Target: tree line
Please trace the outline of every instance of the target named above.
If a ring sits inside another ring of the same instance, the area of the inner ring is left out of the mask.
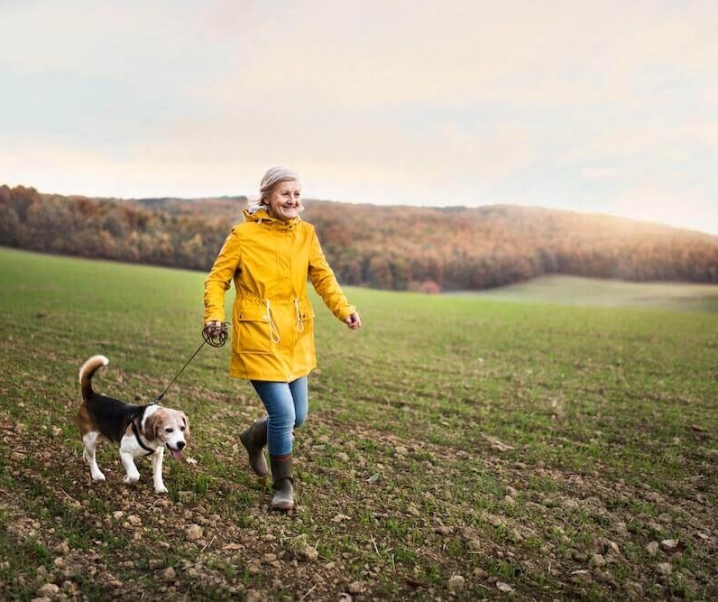
[[[718,237],[670,227],[612,217],[526,207],[506,206],[459,208],[382,207],[309,200],[302,218],[315,225],[328,260],[342,283],[386,289],[434,292],[445,290],[476,290],[514,283],[549,273],[640,281],[679,281],[718,283]],[[34,188],[0,186],[0,245],[53,253],[208,271],[232,225],[241,222],[246,196],[203,199],[99,199],[38,193]]]
[[[0,245],[50,253],[115,260],[136,263],[204,270],[211,265],[230,228],[226,220],[208,220],[192,216],[178,216],[146,209],[135,203],[114,199],[99,199],[42,194],[31,188],[1,186],[0,191]]]

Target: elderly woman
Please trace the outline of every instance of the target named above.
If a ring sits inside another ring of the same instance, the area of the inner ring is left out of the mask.
[[[290,511],[294,506],[292,459],[292,431],[305,421],[308,410],[307,374],[316,366],[314,339],[314,313],[307,294],[307,278],[333,314],[353,330],[361,328],[361,320],[354,306],[349,304],[323,254],[314,227],[300,219],[301,203],[301,184],[297,173],[282,167],[268,169],[261,182],[259,201],[244,212],[245,222],[234,227],[225,242],[205,283],[205,331],[216,334],[224,320],[225,294],[233,279],[236,292],[233,308],[230,376],[250,381],[264,404],[268,415],[239,435],[248,453],[250,466],[257,475],[264,477],[270,474],[262,448],[268,447],[274,493],[271,508]]]

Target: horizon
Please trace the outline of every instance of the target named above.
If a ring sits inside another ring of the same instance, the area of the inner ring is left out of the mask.
[[[541,5],[519,0],[500,6],[457,0],[442,3],[369,0],[360,6],[286,1],[266,10],[248,4],[168,2],[89,6],[78,0],[0,4],[0,121],[0,174],[11,186],[28,185],[46,193],[100,198],[223,197],[227,190],[255,191],[266,168],[285,164],[300,172],[307,197],[356,204],[438,207],[513,205],[613,216],[718,235],[718,44],[712,24],[718,21],[718,3],[705,0],[684,5],[661,1],[631,6],[616,0],[579,4],[556,0]]]

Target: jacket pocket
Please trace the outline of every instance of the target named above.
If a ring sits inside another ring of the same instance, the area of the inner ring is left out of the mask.
[[[237,353],[242,354],[246,353],[263,354],[271,354],[270,324],[266,307],[261,305],[246,303],[238,303],[234,309],[234,321],[236,325],[236,335],[234,341],[234,348]]]
[[[301,331],[304,323],[312,322],[315,314],[312,306],[308,299],[297,299],[295,303],[295,309],[297,325],[297,329]]]

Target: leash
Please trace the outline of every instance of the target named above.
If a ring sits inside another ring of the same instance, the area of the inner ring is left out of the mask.
[[[144,451],[146,456],[152,455],[155,451],[147,446],[142,440],[138,429],[137,422],[144,414],[146,408],[159,403],[167,392],[184,370],[205,345],[208,344],[213,347],[222,347],[228,339],[228,323],[222,323],[218,326],[206,326],[202,331],[203,342],[202,343],[183,366],[165,389],[153,402],[142,406],[136,406],[134,411],[126,416],[127,424],[130,425],[137,442]]]
[[[221,323],[221,326],[206,326],[202,331],[203,342],[200,345],[175,376],[165,389],[156,399],[153,404],[159,403],[167,392],[184,370],[192,361],[206,344],[216,348],[222,347],[228,339],[228,323]]]

